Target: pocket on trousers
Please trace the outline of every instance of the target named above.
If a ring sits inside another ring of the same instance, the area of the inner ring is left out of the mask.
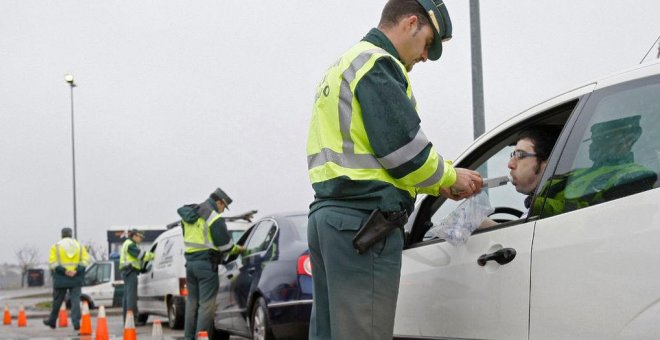
[[[345,215],[340,216],[332,215],[326,218],[326,223],[334,228],[339,231],[355,231],[359,230],[363,222],[363,218],[357,216]]]

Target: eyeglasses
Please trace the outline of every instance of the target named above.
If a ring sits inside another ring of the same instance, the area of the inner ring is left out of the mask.
[[[532,153],[521,150],[514,150],[510,155],[511,159],[521,160],[528,157],[536,157],[537,155],[536,153]]]

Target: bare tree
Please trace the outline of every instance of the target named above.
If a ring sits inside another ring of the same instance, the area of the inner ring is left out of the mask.
[[[102,261],[108,259],[107,251],[105,246],[101,244],[98,244],[92,240],[89,240],[83,244],[86,248],[90,258],[90,262]]]
[[[27,276],[28,269],[29,269],[39,264],[40,253],[38,247],[25,245],[23,247],[15,251],[21,271],[21,287],[23,287]]]

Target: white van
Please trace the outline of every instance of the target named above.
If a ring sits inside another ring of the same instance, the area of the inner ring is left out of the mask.
[[[98,261],[91,264],[86,268],[83,286],[81,289],[81,301],[87,301],[90,309],[96,308],[100,306],[111,307],[121,307],[123,294],[123,283],[119,269],[119,257],[105,261]],[[66,305],[70,309],[70,302],[67,296]]]
[[[157,237],[150,250],[156,255],[153,260],[146,264],[144,273],[138,275],[138,306],[139,314],[137,319],[141,322],[146,322],[149,315],[167,316],[169,327],[173,329],[182,329],[184,325],[184,318],[186,298],[188,293],[187,289],[183,238],[181,226],[171,228]],[[227,227],[235,242],[250,225],[248,221],[226,221]]]

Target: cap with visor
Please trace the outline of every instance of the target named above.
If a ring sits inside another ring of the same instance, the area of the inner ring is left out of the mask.
[[[227,209],[230,203],[231,205],[232,201],[232,200],[222,189],[218,188],[214,191],[214,192],[210,194],[210,198],[215,201],[222,201]]]
[[[434,39],[428,51],[428,58],[435,61],[435,60],[439,59],[442,53],[442,42],[451,39],[452,35],[452,24],[446,7],[443,0],[416,0],[426,10],[434,32]]]

